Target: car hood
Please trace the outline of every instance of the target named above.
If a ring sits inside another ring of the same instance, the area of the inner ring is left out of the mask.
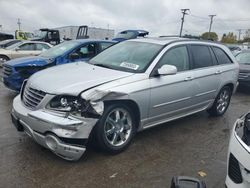
[[[46,65],[54,60],[51,59],[37,56],[29,56],[31,57],[27,57],[17,58],[6,62],[5,64],[11,66],[15,67],[19,66],[17,67],[24,66],[42,66]]]
[[[240,66],[240,72],[250,72],[250,64],[239,64]]]
[[[72,63],[63,65],[59,65],[54,67],[43,70],[31,76],[27,84],[30,87],[52,94],[63,94],[78,95],[83,91],[108,82],[130,76],[135,73],[130,73],[126,72],[109,69],[92,65],[85,62],[78,62],[76,63]]]

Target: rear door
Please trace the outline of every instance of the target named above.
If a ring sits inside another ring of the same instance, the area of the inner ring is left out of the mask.
[[[219,89],[221,80],[220,74],[221,74],[220,70],[217,64],[217,61],[213,52],[212,51],[210,46],[199,44],[194,44],[189,46],[192,56],[192,67],[194,75],[195,85],[196,83],[197,89],[194,98],[196,105],[197,109],[204,108],[212,102],[215,98]]]

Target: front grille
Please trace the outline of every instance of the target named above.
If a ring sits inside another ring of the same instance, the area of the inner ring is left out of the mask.
[[[239,79],[247,79],[249,77],[249,73],[239,73]]]
[[[27,107],[32,109],[36,107],[42,100],[45,97],[46,93],[42,91],[37,90],[33,88],[26,86],[28,87],[25,87],[23,92],[22,93],[22,100],[25,106],[27,106]]]
[[[242,177],[242,176],[238,160],[235,158],[233,154],[230,154],[229,161],[228,174],[231,179],[234,183],[239,184],[243,182]]]
[[[4,64],[3,67],[3,76],[7,77],[12,74],[12,67]]]

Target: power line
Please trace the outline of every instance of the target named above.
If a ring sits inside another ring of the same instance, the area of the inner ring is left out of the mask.
[[[182,22],[181,21],[180,35],[179,35],[181,38],[183,27],[185,15],[187,15],[187,13],[185,13],[191,9],[181,9],[183,15],[182,16],[181,20]]]

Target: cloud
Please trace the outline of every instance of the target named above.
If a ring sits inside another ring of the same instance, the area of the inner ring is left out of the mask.
[[[51,28],[69,25],[86,25],[105,28],[109,27],[113,29],[117,32],[124,29],[144,29],[150,31],[151,35],[176,35],[179,33],[181,18],[181,8],[188,8],[191,10],[185,18],[184,29],[184,33],[198,35],[204,32],[208,31],[210,21],[208,15],[213,14],[217,15],[214,19],[212,30],[221,35],[226,32],[232,31],[236,33],[236,29],[245,29],[250,28],[250,15],[249,13],[250,1],[246,0],[211,0],[207,1],[193,0],[131,0],[122,1],[120,0],[70,0],[45,0],[41,1],[27,0],[7,0],[9,1],[0,0],[0,24],[2,25],[3,31],[12,32],[17,29],[17,18],[21,18],[22,30],[33,31],[43,27]]]

